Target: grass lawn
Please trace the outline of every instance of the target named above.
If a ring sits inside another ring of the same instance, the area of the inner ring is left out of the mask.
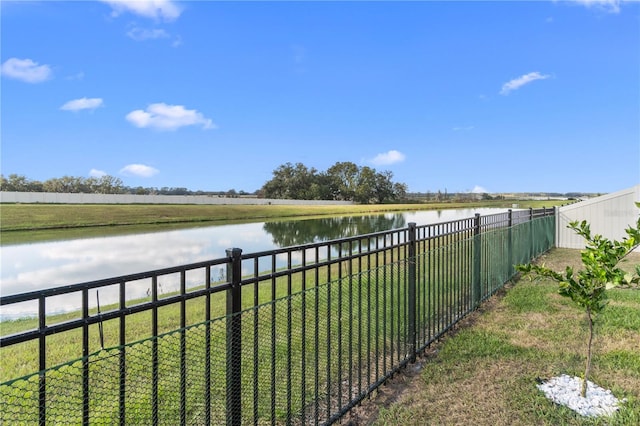
[[[0,244],[12,244],[51,240],[134,233],[165,230],[180,227],[190,227],[243,222],[289,220],[293,218],[307,218],[331,215],[351,215],[378,214],[416,210],[433,210],[490,207],[501,208],[510,208],[514,202],[521,208],[531,208],[551,207],[563,202],[556,200],[535,201],[487,200],[475,202],[453,203],[362,205],[304,205],[300,206],[284,205],[155,205],[133,204],[129,205],[49,204],[0,204]]]
[[[609,292],[610,304],[597,320],[593,365],[590,380],[605,388],[611,389],[616,397],[628,399],[618,414],[608,419],[591,419],[580,416],[567,408],[554,405],[536,387],[536,378],[548,378],[562,374],[581,376],[584,370],[587,332],[584,313],[568,299],[557,294],[557,284],[551,281],[531,281],[524,279],[494,297],[468,319],[451,335],[434,347],[415,365],[383,387],[378,395],[352,413],[357,424],[401,425],[640,425],[640,289],[619,288]],[[553,269],[562,270],[564,265],[580,265],[579,250],[554,249],[540,260]],[[625,270],[640,262],[640,254],[633,254],[623,261]]]

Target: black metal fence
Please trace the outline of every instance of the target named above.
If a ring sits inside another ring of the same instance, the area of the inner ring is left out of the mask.
[[[239,249],[229,249],[224,258],[194,264],[10,296],[0,297],[0,305],[37,304],[38,318],[0,323],[0,424],[231,424],[330,424],[338,420],[494,292],[515,274],[514,264],[526,262],[553,246],[555,231],[554,209],[530,209],[421,226],[411,224],[406,228],[246,255]],[[50,314],[47,305],[61,299],[78,299],[81,310],[64,314]],[[179,292],[164,292],[162,283],[177,282]]]

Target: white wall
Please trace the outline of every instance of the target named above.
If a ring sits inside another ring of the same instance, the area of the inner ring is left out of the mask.
[[[640,210],[634,203],[640,201],[640,184],[631,188],[569,205],[560,207],[556,225],[556,247],[573,248],[585,248],[585,239],[575,234],[575,232],[567,228],[568,222],[586,220],[590,225],[592,234],[599,234],[609,239],[621,240],[627,236],[625,229],[630,225],[635,225],[640,214]]]
[[[76,204],[180,204],[253,205],[349,205],[354,203],[347,201],[301,200],[268,199],[254,198],[232,198],[204,195],[196,196],[186,195],[182,196],[176,195],[144,195],[122,194],[91,194],[69,193],[27,192],[0,192],[0,203],[53,203]]]

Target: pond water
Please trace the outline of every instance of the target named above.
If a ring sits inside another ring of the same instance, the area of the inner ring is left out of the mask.
[[[4,296],[169,267],[224,257],[226,248],[239,247],[245,253],[251,253],[313,242],[324,241],[404,227],[411,222],[421,225],[471,217],[477,212],[483,215],[503,212],[507,210],[485,208],[430,211],[417,211],[376,215],[335,217],[211,226],[131,235],[87,238],[48,242],[12,245],[0,247],[1,268],[0,273],[0,294]],[[25,314],[0,309],[0,320]],[[74,308],[67,305],[64,310]]]

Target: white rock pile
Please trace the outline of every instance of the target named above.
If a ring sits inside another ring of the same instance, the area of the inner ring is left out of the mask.
[[[613,414],[620,408],[619,404],[625,400],[620,401],[614,396],[610,390],[604,389],[589,381],[587,383],[587,388],[586,397],[581,397],[581,391],[583,380],[577,377],[571,377],[567,375],[562,375],[545,381],[537,386],[540,390],[544,392],[547,398],[558,404],[565,406],[584,416],[592,417],[609,416]]]

